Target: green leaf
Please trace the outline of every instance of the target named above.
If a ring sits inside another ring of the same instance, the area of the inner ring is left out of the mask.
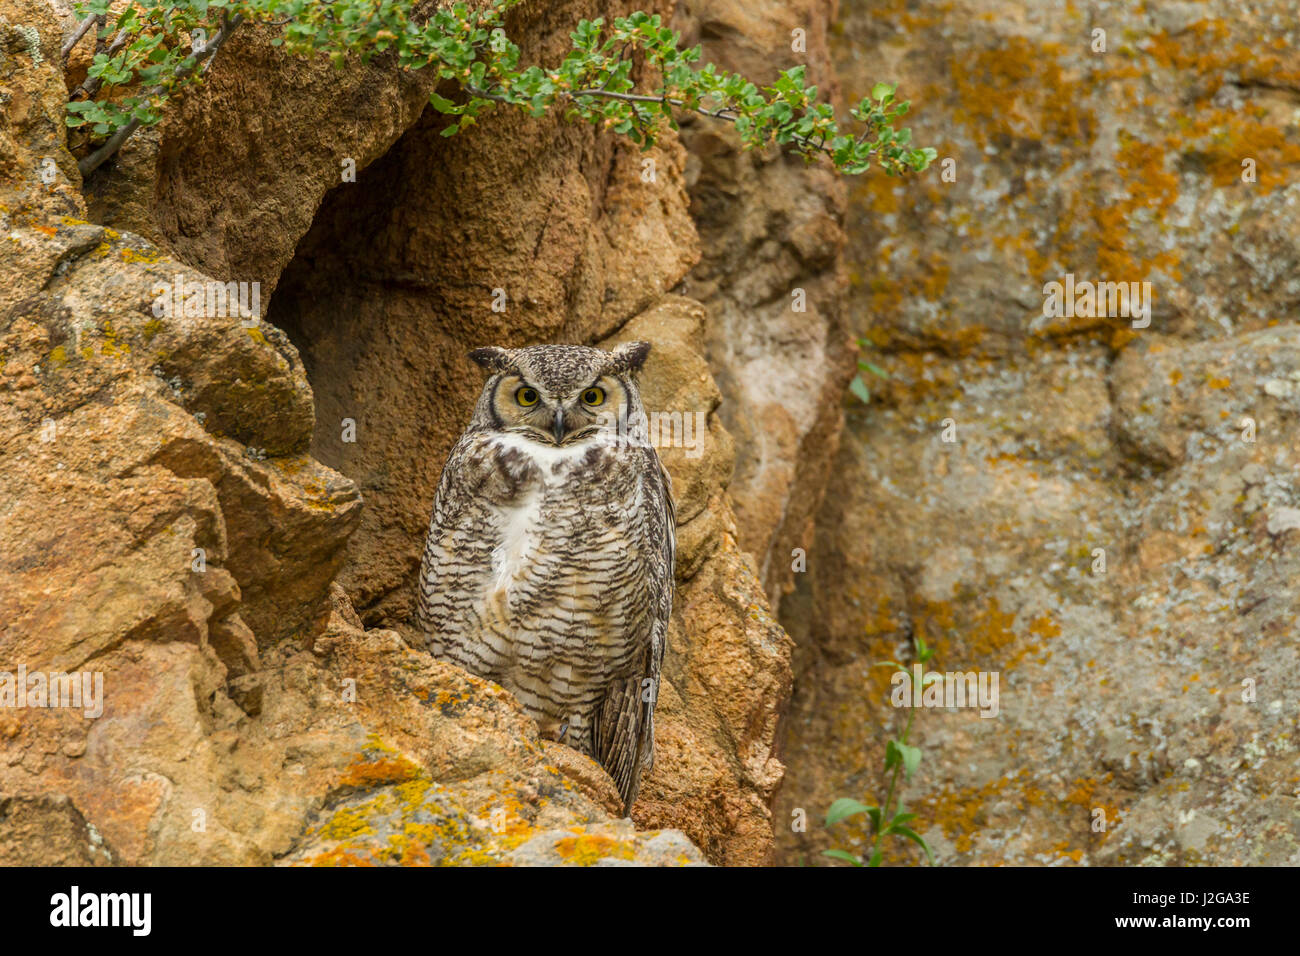
[[[833,802],[827,812],[825,825],[830,826],[850,817],[863,813],[869,813],[877,808],[851,798],[839,798]]]
[[[910,779],[918,767],[921,760],[922,753],[920,749],[906,744],[898,743],[897,747],[903,762],[905,777]]]
[[[870,402],[870,393],[860,374],[851,381],[849,388],[850,392],[863,403],[866,404]]]
[[[931,850],[926,842],[921,836],[911,829],[905,826],[894,826],[894,832],[920,845],[924,851],[931,865],[936,865],[934,857]]]
[[[441,96],[435,92],[430,93],[429,101],[435,110],[444,113],[451,112],[455,107],[455,103],[449,99]]]
[[[863,866],[860,858],[842,850],[832,849],[822,851],[823,855],[848,862],[857,867]]]
[[[887,96],[892,94],[896,89],[896,85],[881,82],[874,85],[870,93],[872,100],[882,101]]]
[[[885,771],[887,772],[900,762],[902,755],[899,742],[893,739],[887,741],[886,752]]]
[[[868,867],[879,867],[881,864],[883,854],[881,849],[877,849],[873,854],[867,864]]]

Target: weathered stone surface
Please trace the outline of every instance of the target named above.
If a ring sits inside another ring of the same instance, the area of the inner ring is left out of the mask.
[[[527,785],[520,796],[499,780],[488,778],[478,794],[450,793],[445,789],[419,780],[340,802],[313,833],[312,842],[285,860],[290,864],[333,865],[648,866],[682,866],[707,865],[699,851],[679,831],[637,831],[629,819],[586,826],[572,826],[541,830],[506,808],[511,805],[542,802]],[[474,816],[475,796],[481,816]]]
[[[67,796],[46,796],[32,798],[7,797],[0,801],[0,824],[5,830],[6,838],[0,845],[0,863],[6,866],[31,866],[33,861],[30,848],[39,846],[42,850],[40,863],[49,866],[105,866],[114,863],[114,854],[94,827],[86,821]]]
[[[633,339],[656,343],[641,377],[644,404],[649,412],[679,411],[694,420],[700,412],[708,427],[691,432],[692,442],[670,442],[661,421],[659,451],[672,479],[678,510],[678,586],[656,716],[656,767],[644,782],[632,815],[640,826],[681,828],[715,862],[750,866],[768,861],[773,836],[769,806],[784,769],[773,753],[778,718],[790,694],[790,641],[772,616],[750,558],[738,549],[736,525],[725,489],[731,472],[734,445],[716,415],[720,396],[703,355],[706,310],[691,299],[671,296],[627,324],[604,347]]]
[[[805,577],[782,611],[797,645],[796,694],[782,743],[790,770],[776,810],[781,860],[813,859],[825,846],[864,847],[863,827],[817,823],[834,797],[884,798],[883,747],[907,716],[888,705],[889,671],[873,662],[909,656],[913,637],[938,647],[937,668],[1000,673],[1000,714],[984,720],[970,710],[922,709],[911,734],[925,757],[902,795],[942,864],[1296,864],[1300,833],[1288,796],[1296,786],[1295,702],[1284,692],[1299,663],[1295,642],[1296,368],[1297,283],[1295,61],[1286,4],[1264,4],[1246,22],[1230,3],[1055,7],[972,0],[929,12],[904,3],[845,5],[839,64],[846,93],[862,95],[876,79],[897,79],[912,102],[915,139],[938,148],[941,162],[916,182],[863,178],[849,216],[854,311],[888,380],[872,379],[873,402],[852,413]],[[1078,281],[1152,282],[1151,326],[1135,328],[1130,316],[1044,317],[1044,285],[1072,273]],[[919,850],[887,845],[886,862],[918,862]],[[788,826],[798,808],[809,815],[806,835]],[[1106,30],[1107,52],[1092,51],[1093,29]],[[1256,182],[1241,180],[1245,158],[1256,160]],[[955,159],[955,182],[942,180],[944,158]],[[941,441],[946,419],[956,441]]]
[[[0,590],[7,636],[40,658],[74,666],[144,628],[165,633],[183,619],[201,632],[206,602],[223,608],[242,598],[242,613],[267,642],[323,623],[326,593],[361,504],[351,483],[303,456],[312,423],[310,395],[293,348],[279,331],[264,325],[245,329],[238,320],[154,316],[152,291],[180,269],[139,238],[71,220],[14,229],[0,255],[0,268],[16,277],[5,291],[6,325],[0,333],[0,387],[7,396],[0,417],[5,492],[11,503],[0,519],[9,538],[3,561],[10,586]],[[194,548],[204,549],[204,572],[194,570]],[[172,610],[161,614],[154,600],[163,600]]]
[[[706,360],[707,315],[693,299],[666,295],[699,257],[684,186],[684,151],[670,136],[655,153],[656,178],[644,181],[640,155],[616,138],[556,120],[497,114],[454,141],[437,136],[437,117],[417,118],[424,89],[380,65],[342,78],[320,64],[282,64],[253,30],[225,51],[210,84],[177,102],[178,113],[93,176],[91,214],[152,236],[84,222],[74,163],[64,150],[49,184],[32,158],[63,136],[57,24],[35,0],[14,13],[37,25],[37,56],[5,56],[3,92],[25,95],[31,109],[6,116],[4,158],[23,174],[3,191],[6,237],[0,256],[0,658],[37,670],[102,674],[102,715],[69,708],[0,709],[0,856],[102,863],[697,863],[703,860],[762,863],[771,852],[770,802],[783,767],[772,754],[778,716],[789,694],[789,641],[771,616],[753,565],[740,549],[727,489],[736,450],[718,415],[720,395]],[[663,451],[679,492],[680,592],[661,710],[660,760],[633,815],[643,833],[616,821],[611,782],[591,760],[544,741],[507,693],[411,649],[398,632],[362,624],[400,624],[442,457],[460,430],[480,379],[462,353],[483,342],[618,341],[632,336],[655,342],[645,390],[652,409],[688,415],[694,429]],[[261,281],[264,319],[154,314],[168,282]],[[554,58],[576,19],[606,10],[566,4],[520,12],[531,55]],[[328,191],[343,155],[357,156],[360,179]],[[340,440],[343,417],[356,421],[357,443]],[[214,131],[240,123],[240,149]],[[507,313],[491,311],[494,289],[507,289]]]
[[[65,795],[101,836],[93,851],[117,863],[204,864],[503,863],[511,850],[548,828],[581,828],[610,820],[608,814],[548,763],[533,723],[502,689],[410,650],[394,631],[358,629],[340,591],[330,625],[308,651],[287,641],[265,654],[259,669],[263,704],[256,718],[242,713],[220,688],[221,667],[206,646],[131,640],[95,662],[110,680],[103,717],[93,722],[66,711],[20,711],[17,724],[6,729],[4,787],[14,824],[0,830],[7,857],[15,860],[24,812],[51,791]],[[87,838],[80,830],[50,829],[28,849],[73,854]],[[700,861],[698,853],[683,849],[669,861],[659,844],[643,849],[654,833],[629,841],[633,859],[653,862]],[[603,847],[603,831],[594,831],[581,856]],[[679,848],[690,845],[684,836],[666,841]],[[623,857],[624,849],[610,846],[608,854]]]
[[[0,233],[8,233],[12,223],[34,216],[84,216],[85,205],[80,193],[80,177],[74,157],[67,151],[62,113],[67,91],[50,65],[58,60],[61,43],[57,18],[49,5],[31,0],[0,0],[0,140],[0,183],[4,183],[4,196],[0,208]]]
[[[404,72],[383,55],[367,66],[354,62],[334,70],[324,56],[311,60],[291,55],[270,43],[277,31],[272,26],[242,25],[218,54],[219,60],[202,86],[189,89],[170,103],[161,123],[132,137],[115,157],[89,177],[87,189],[91,218],[104,225],[143,235],[178,258],[222,280],[259,281],[266,302],[300,239],[310,226],[324,194],[381,156],[419,116],[437,79],[430,71]],[[91,45],[83,40],[68,61],[69,86],[82,81]],[[76,20],[69,12],[63,30],[70,32]]]
[[[702,245],[702,259],[680,288],[708,308],[707,345],[710,363],[725,399],[720,412],[738,447],[736,470],[729,491],[735,507],[740,547],[754,556],[774,608],[793,586],[793,551],[812,547],[813,517],[825,489],[843,421],[839,403],[853,371],[853,349],[844,304],[846,278],[841,257],[846,190],[838,175],[824,164],[811,165],[781,152],[743,152],[732,129],[695,116],[683,120],[682,140],[689,152],[685,173]],[[826,38],[833,2],[806,0],[758,7],[738,0],[710,0],[677,6],[673,25],[683,33],[683,44],[701,44],[704,59],[765,85],[776,80],[779,71],[801,64],[829,97],[836,89]]]

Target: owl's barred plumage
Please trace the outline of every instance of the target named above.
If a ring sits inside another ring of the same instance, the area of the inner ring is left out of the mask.
[[[580,346],[537,346],[515,350],[479,348],[470,355],[490,372],[471,421],[446,461],[437,491],[421,569],[415,622],[432,654],[492,680],[514,693],[544,733],[594,757],[615,779],[627,814],[636,796],[642,770],[653,764],[653,715],[671,611],[675,552],[675,518],[670,481],[650,443],[636,378],[649,350],[649,343],[629,343],[609,352]]]

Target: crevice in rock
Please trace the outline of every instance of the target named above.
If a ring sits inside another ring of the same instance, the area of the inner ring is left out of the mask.
[[[615,234],[618,200],[597,201],[612,179],[626,193],[639,165],[635,153],[587,129],[550,118],[541,121],[503,111],[488,115],[472,135],[441,137],[446,118],[429,109],[383,156],[328,193],[279,281],[265,317],[286,332],[300,352],[314,392],[316,416],[311,455],[357,482],[366,503],[340,579],[366,626],[395,626],[407,618],[433,494],[445,456],[463,428],[482,372],[464,357],[470,348],[487,344],[517,346],[545,341],[593,342],[626,322],[662,290],[639,285]],[[650,273],[687,268],[679,248],[672,247],[672,259],[639,263]],[[607,302],[609,286],[620,294]]]

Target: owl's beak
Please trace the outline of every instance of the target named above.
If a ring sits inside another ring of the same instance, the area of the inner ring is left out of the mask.
[[[557,445],[561,443],[565,433],[564,424],[563,409],[557,408],[555,412],[552,427],[552,433],[555,439]]]

